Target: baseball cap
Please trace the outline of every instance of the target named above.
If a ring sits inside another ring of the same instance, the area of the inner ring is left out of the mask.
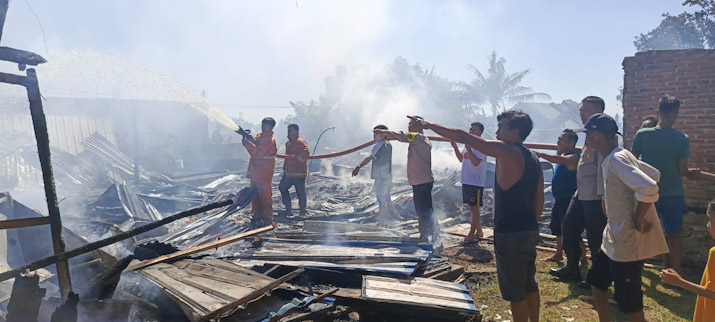
[[[576,130],[576,132],[585,132],[590,130],[602,132],[614,132],[619,135],[623,136],[618,130],[618,126],[616,122],[613,118],[608,115],[604,113],[598,113],[591,116],[586,122],[583,128]]]

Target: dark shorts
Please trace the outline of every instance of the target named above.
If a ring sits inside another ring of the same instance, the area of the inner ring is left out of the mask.
[[[535,263],[537,254],[536,247],[539,241],[539,231],[535,231],[512,232],[507,233],[501,232],[496,232],[494,236],[494,246],[496,261],[499,288],[503,299],[512,302],[518,302],[526,299],[527,294],[534,293],[538,293],[538,285],[535,277],[536,269]]]
[[[680,234],[682,227],[683,218],[685,211],[685,202],[683,196],[675,196],[671,197],[662,197],[654,204],[662,225],[663,231],[666,234]]]
[[[620,311],[627,314],[638,312],[643,310],[643,294],[641,288],[642,283],[641,279],[643,268],[643,261],[628,262],[617,262],[610,259],[603,251],[599,251],[592,259],[592,266],[587,275],[586,280],[589,284],[606,292],[613,282],[614,288],[614,298]]]
[[[376,195],[377,202],[382,202],[391,201],[391,195],[392,183],[391,179],[375,179],[373,189]]]
[[[567,198],[557,199],[554,202],[551,213],[550,229],[553,235],[558,236],[562,236],[562,223],[568,209],[571,201],[571,197]]]
[[[483,206],[483,192],[484,188],[482,187],[471,185],[466,184],[462,184],[462,188],[463,202],[471,206]]]

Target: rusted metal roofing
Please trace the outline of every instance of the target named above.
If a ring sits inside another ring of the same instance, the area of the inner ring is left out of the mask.
[[[114,144],[116,144],[116,138],[111,123],[104,118],[87,116],[46,115],[50,146],[71,154],[76,155],[84,151],[84,146],[82,142],[93,134],[98,133]],[[21,133],[25,133],[30,135],[34,140],[34,131],[29,111],[27,114],[15,113],[0,114],[0,132]]]

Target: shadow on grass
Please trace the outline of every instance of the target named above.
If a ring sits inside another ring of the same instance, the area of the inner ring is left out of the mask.
[[[644,270],[642,276],[644,296],[644,304],[648,307],[646,310],[653,310],[653,313],[658,314],[658,312],[667,311],[676,316],[685,320],[691,320],[696,299],[695,295],[682,289],[661,284],[658,272],[653,270]],[[551,280],[545,284],[551,283],[566,284],[569,293],[557,300],[544,302],[545,305],[552,306],[558,306],[572,300],[578,300],[580,296],[585,296],[592,297],[592,292],[590,288],[582,288],[578,282],[565,280],[554,277],[546,274]],[[627,315],[619,311],[617,305],[609,305],[609,307],[612,321],[627,321]],[[594,302],[590,301],[581,301],[591,306],[595,310]],[[613,291],[610,287],[609,292],[609,299],[613,299]],[[646,303],[647,299],[651,299],[650,306]],[[662,288],[658,289],[659,284]]]
[[[692,319],[697,295],[680,288],[662,284],[660,278],[659,274],[651,270],[644,270],[642,276],[643,282],[643,286],[645,290],[644,295],[650,298],[673,314],[686,320]],[[668,290],[669,294],[657,289],[657,285],[660,285]]]

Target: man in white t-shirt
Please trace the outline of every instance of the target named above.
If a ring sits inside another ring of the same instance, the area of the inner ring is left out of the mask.
[[[606,157],[601,165],[603,174],[605,210],[607,221],[600,250],[592,256],[592,266],[587,275],[586,280],[591,285],[595,304],[600,321],[610,321],[608,297],[608,288],[614,283],[614,297],[621,312],[628,314],[629,321],[645,321],[643,309],[642,276],[644,260],[662,254],[668,253],[668,249],[654,205],[659,197],[659,189],[657,183],[661,173],[653,167],[639,160],[629,151],[619,147],[617,137],[618,127],[614,119],[605,114],[595,114],[585,122],[586,144]]]
[[[471,216],[471,225],[470,230],[463,243],[473,242],[475,237],[483,237],[483,234],[480,219],[480,207],[483,206],[483,192],[485,184],[487,168],[486,155],[473,148],[465,145],[464,149],[460,151],[456,143],[452,141],[452,146],[457,157],[462,164],[461,178],[463,197],[463,203],[469,204],[468,205]],[[469,133],[475,136],[481,137],[484,127],[482,123],[478,122],[472,122]]]

